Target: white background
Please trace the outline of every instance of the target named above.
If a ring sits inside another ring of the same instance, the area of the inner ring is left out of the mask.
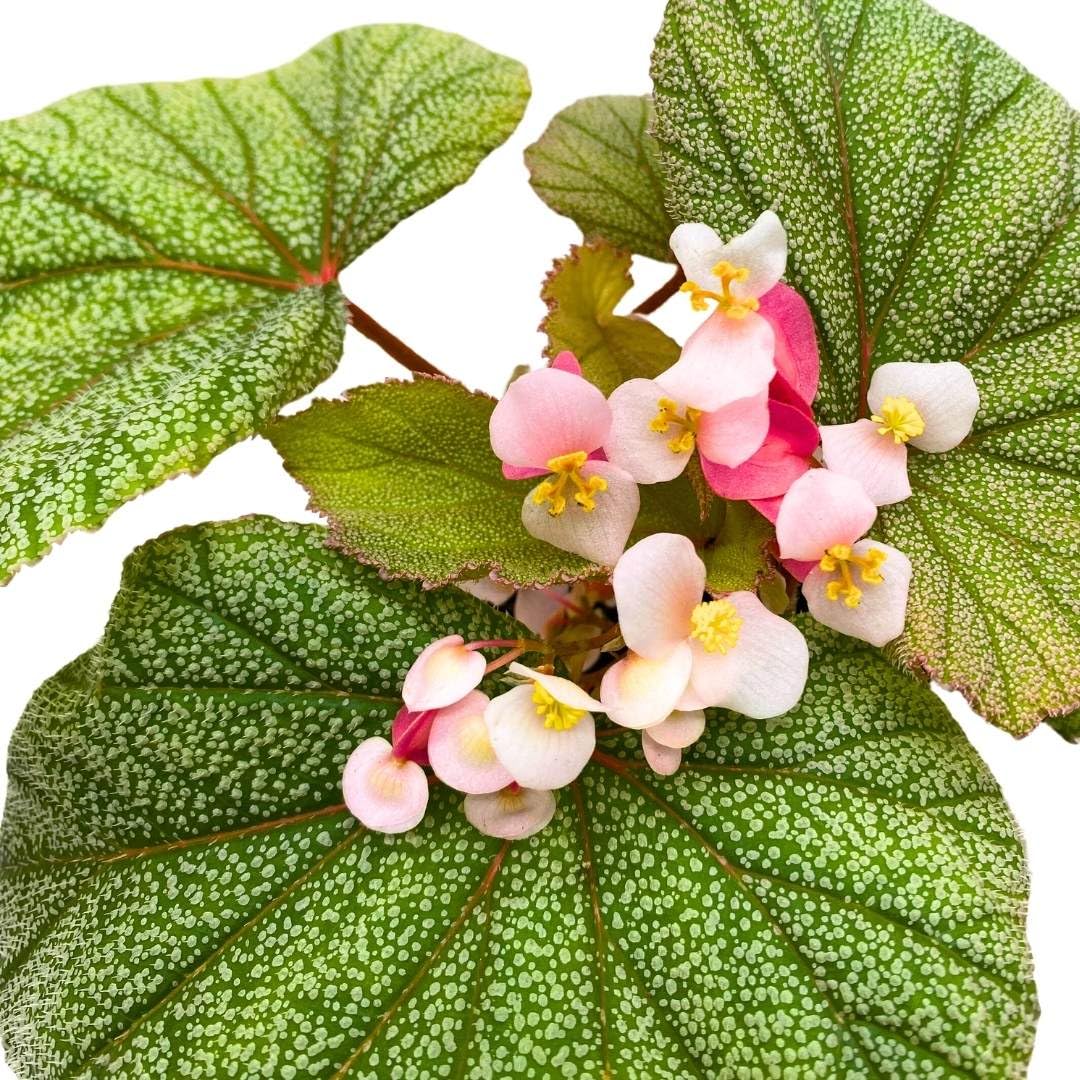
[[[111,0],[25,3],[8,0],[0,41],[0,118],[30,112],[72,92],[97,84],[246,74],[286,62],[334,30],[363,22],[415,21],[461,33],[527,63],[535,92],[521,127],[467,185],[398,227],[341,277],[346,293],[444,370],[495,393],[514,364],[537,361],[543,341],[535,329],[544,312],[537,288],[551,261],[578,239],[576,227],[545,209],[528,188],[521,154],[559,108],[586,94],[647,92],[650,44],[662,14],[662,0],[545,0],[537,4],[427,0],[328,0],[296,4],[191,0],[165,4]],[[269,444],[256,438],[223,453],[199,478],[178,478],[122,508],[97,533],[72,535],[40,564],[23,570],[0,595],[0,743],[5,744],[30,694],[46,677],[99,639],[125,556],[140,542],[180,525],[256,512],[309,521],[303,491],[286,476]],[[957,695],[945,695],[954,713],[997,776],[1027,839],[1032,877],[1030,933],[1043,1012],[1030,1079],[1068,1080],[1077,1076],[1077,1004],[1080,1000],[1080,933],[1077,916],[1078,871],[1075,836],[1080,817],[1080,754],[1046,727],[1019,743],[975,717]],[[1070,0],[939,0],[937,7],[970,23],[1003,46],[1075,103],[1080,102],[1080,73],[1076,52],[1080,20]],[[330,397],[351,386],[401,372],[373,346],[350,330],[341,369],[316,392]],[[634,297],[646,294],[667,274],[657,265],[643,265]],[[420,296],[410,287],[419,266],[432,291]]]

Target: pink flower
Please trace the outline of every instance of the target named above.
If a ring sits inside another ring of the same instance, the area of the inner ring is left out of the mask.
[[[532,536],[605,566],[613,565],[625,546],[640,507],[636,483],[622,468],[596,457],[611,429],[611,409],[600,390],[569,368],[569,362],[562,354],[551,367],[527,373],[512,383],[491,414],[490,427],[491,446],[511,477],[546,477],[525,499],[522,510],[522,524]]]
[[[911,493],[907,472],[907,443],[927,452],[944,452],[957,446],[970,432],[979,404],[979,394],[968,367],[958,362],[931,363],[896,362],[883,365],[874,372],[868,391],[868,402],[873,416],[847,424],[821,427],[823,458],[829,469],[857,480],[877,506],[905,500]]]
[[[621,557],[612,576],[621,630],[630,654],[607,670],[601,686],[601,699],[610,717],[620,725],[645,730],[667,719],[673,711],[720,707],[733,709],[755,718],[773,717],[789,710],[801,697],[807,675],[808,649],[800,631],[789,622],[769,612],[753,593],[743,592],[704,601],[705,567],[688,537],[662,532],[638,542]]]
[[[450,635],[432,642],[419,654],[406,675],[402,688],[402,698],[408,709],[414,712],[442,708],[458,701],[478,686],[484,675],[487,660],[478,651],[469,648],[460,635]]]
[[[803,582],[803,593],[812,615],[824,625],[879,646],[897,637],[903,630],[912,565],[904,554],[889,545],[862,539],[876,517],[876,506],[857,481],[826,469],[815,469],[796,480],[784,498],[775,523],[781,558],[815,563]]]
[[[464,811],[467,819],[477,830],[486,835],[502,839],[518,840],[531,836],[543,829],[551,821],[557,805],[552,791],[528,789],[512,784],[497,792],[479,795],[468,795],[464,801]]]
[[[699,710],[685,712],[677,711],[672,713],[663,721],[641,731],[643,754],[651,769],[659,775],[672,775],[681,764],[683,750],[693,744],[703,734],[706,722],[705,712]]]
[[[489,700],[485,694],[474,690],[456,704],[440,710],[435,714],[427,744],[431,767],[438,778],[454,789],[469,794],[487,794],[499,790],[512,782],[511,776],[499,762],[491,743],[484,716]]]
[[[423,818],[428,802],[429,789],[426,775],[418,763],[397,756],[389,743],[382,737],[372,737],[361,743],[350,756],[345,767],[342,784],[344,800],[351,814],[367,828],[384,833],[400,833],[414,828]]]

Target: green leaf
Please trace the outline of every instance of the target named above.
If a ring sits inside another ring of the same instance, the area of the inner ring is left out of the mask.
[[[1080,564],[1077,349],[1080,345],[1080,172],[1076,152],[1080,123],[1066,102],[987,41],[915,0],[671,0],[655,52],[656,134],[662,145],[672,212],[681,220],[704,220],[725,234],[745,228],[760,209],[775,207],[790,231],[789,277],[811,303],[822,339],[822,385],[817,407],[825,422],[845,422],[865,413],[865,387],[874,368],[891,361],[963,361],[969,365],[983,397],[973,437],[947,455],[911,454],[912,499],[882,512],[876,534],[904,550],[916,564],[907,629],[898,646],[903,662],[965,692],[978,711],[1015,734],[1027,731],[1044,716],[1080,706]]]
[[[1076,743],[1080,742],[1080,711],[1074,711],[1068,714],[1048,717],[1047,722],[1065,739],[1070,742]]]
[[[665,262],[674,262],[668,243],[674,225],[665,208],[664,191],[656,142],[649,132],[653,108],[649,96],[608,96],[582,99],[556,114],[538,141],[526,149],[525,156],[533,189],[553,210],[574,220],[586,238],[599,237],[618,247]]]
[[[336,273],[406,217],[466,179],[482,158],[512,132],[524,108],[529,86],[522,66],[455,36],[414,26],[385,25],[337,33],[291,64],[252,78],[103,88],[76,95],[34,115],[0,124],[0,581],[73,529],[97,527],[123,501],[179,472],[198,471],[216,453],[267,423],[284,403],[310,390],[332,371],[340,355],[345,315]]]
[[[490,446],[489,423],[495,400],[446,379],[421,377],[412,382],[389,382],[355,389],[342,401],[318,401],[302,413],[276,421],[267,432],[289,471],[311,494],[311,508],[328,515],[332,545],[391,574],[438,584],[491,572],[508,583],[519,585],[549,584],[595,576],[602,568],[529,536],[521,522],[521,504],[537,480],[507,481]],[[686,484],[673,483],[642,490],[642,507],[634,537],[666,530],[684,531],[693,536],[702,530],[693,493]]]
[[[616,739],[561,802],[552,826],[532,840],[505,846],[467,827],[456,795],[435,787],[428,817],[415,833],[389,838],[360,830],[340,807],[339,772],[356,741],[387,726],[406,665],[426,641],[453,630],[486,637],[513,629],[508,620],[460,593],[388,581],[323,547],[322,530],[259,519],[180,530],[145,547],[132,558],[103,642],[40,689],[12,740],[9,802],[2,835],[0,918],[4,927],[0,1028],[15,1072],[26,1079],[246,1075],[254,1062],[274,1076],[565,1076],[665,1080],[746,1074],[834,1077],[1021,1075],[1031,1045],[1035,1006],[1023,926],[1026,882],[1022,849],[996,785],[940,702],[868,649],[804,622],[814,655],[806,698],[792,715],[763,722],[717,714],[681,773],[665,780],[642,770],[635,737]]]
[[[630,274],[631,256],[601,240],[572,248],[568,256],[556,261],[544,284],[542,297],[550,310],[540,329],[549,336],[548,355],[553,356],[564,350],[572,351],[582,365],[583,374],[607,395],[622,383],[633,378],[654,378],[676,362],[681,347],[649,321],[641,317],[614,315],[614,309],[633,285]]]
[[[771,523],[747,503],[717,500],[723,507],[723,514],[716,538],[701,552],[706,568],[706,587],[713,595],[739,591],[755,591],[762,580],[775,578],[778,573],[768,549],[775,539],[775,532]]]

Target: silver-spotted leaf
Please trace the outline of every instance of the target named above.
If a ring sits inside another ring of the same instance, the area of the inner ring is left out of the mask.
[[[1080,124],[1070,105],[989,42],[916,0],[670,0],[654,58],[657,123],[673,212],[682,220],[704,220],[726,234],[743,229],[762,208],[775,207],[790,231],[789,275],[814,310],[823,349],[819,416],[834,424],[865,415],[866,386],[874,367],[892,361],[962,361],[969,365],[983,397],[973,436],[946,456],[911,453],[912,499],[882,512],[876,534],[905,551],[916,565],[906,631],[898,646],[902,661],[962,690],[985,717],[1019,734],[1046,717],[1080,705],[1080,501],[1077,353],[1080,342],[1080,169],[1076,153]]]
[[[94,527],[122,502],[176,473],[201,469],[215,453],[268,422],[282,404],[310,390],[331,372],[340,355],[345,313],[336,273],[403,219],[467,178],[481,159],[513,131],[529,93],[522,66],[453,35],[408,25],[360,27],[336,34],[290,64],[251,78],[104,88],[75,95],[31,116],[0,123],[0,581],[72,529]]]
[[[574,220],[587,238],[599,237],[616,246],[663,261],[674,261],[668,242],[674,225],[665,208],[663,184],[656,143],[649,130],[653,117],[650,97],[609,95],[582,99],[557,113],[537,142],[525,150],[533,190],[554,210]]]
[[[717,714],[680,774],[663,780],[643,769],[635,737],[609,739],[575,788],[562,791],[553,825],[529,841],[504,846],[467,827],[457,795],[435,788],[427,820],[412,834],[385,838],[359,829],[340,807],[339,772],[358,739],[386,729],[406,666],[426,641],[452,631],[487,637],[514,633],[510,621],[461,593],[390,581],[325,547],[322,530],[258,519],[182,530],[147,545],[131,559],[103,642],[40,689],[11,742],[11,788],[0,844],[0,1027],[15,1073],[26,1080],[270,1075],[276,1077],[489,1077],[684,1080],[688,1077],[1021,1077],[1031,1044],[1035,1006],[1023,928],[1026,882],[1021,844],[994,781],[934,695],[861,645],[804,622],[814,656],[805,700],[789,716],[764,722]]]

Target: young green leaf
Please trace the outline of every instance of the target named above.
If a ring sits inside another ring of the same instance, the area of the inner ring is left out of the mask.
[[[311,507],[330,518],[332,545],[391,574],[438,584],[491,572],[508,583],[534,586],[595,576],[602,568],[530,536],[521,523],[521,506],[536,480],[507,481],[490,446],[489,422],[495,401],[446,379],[419,377],[414,382],[391,382],[358,388],[342,401],[318,401],[305,412],[276,421],[266,433],[282,457],[287,469],[311,494]],[[694,536],[702,527],[690,486],[676,482],[642,490],[642,507],[634,538],[674,527]]]
[[[601,240],[573,247],[568,256],[556,261],[543,286],[542,296],[550,310],[540,328],[549,338],[548,354],[552,356],[565,349],[573,352],[581,363],[584,375],[608,395],[623,382],[633,378],[654,378],[678,360],[680,346],[645,318],[613,314],[615,308],[632,286],[630,253],[616,249]]]
[[[649,130],[653,117],[650,97],[608,95],[582,99],[557,113],[538,141],[526,149],[525,156],[533,189],[553,210],[574,220],[587,239],[598,237],[618,247],[662,261],[674,261],[668,243],[674,224],[666,211],[656,143]]]
[[[179,472],[199,470],[217,452],[265,424],[282,404],[308,391],[331,372],[340,355],[345,315],[336,273],[402,220],[468,177],[482,158],[513,131],[529,93],[523,67],[453,35],[413,26],[384,25],[337,33],[291,64],[251,78],[105,88],[78,94],[34,115],[0,125],[0,581],[72,529],[98,526],[123,501]]]
[[[970,366],[983,399],[972,438],[948,455],[911,454],[912,499],[883,511],[876,534],[905,551],[916,565],[906,631],[898,646],[904,662],[962,690],[985,716],[1016,734],[1080,703],[1080,551],[1076,352],[1080,344],[1080,280],[1074,272],[1080,243],[1080,171],[1075,152],[1080,123],[1065,101],[973,31],[932,11],[922,0],[729,0],[671,0],[655,51],[656,110],[673,212],[680,220],[704,220],[726,234],[742,229],[765,207],[775,207],[790,231],[789,275],[814,310],[822,343],[822,385],[817,407],[825,422],[846,422],[866,413],[865,390],[874,368],[890,361],[963,361]]]
[[[701,553],[706,566],[706,587],[711,593],[716,594],[747,590],[754,591],[762,580],[776,576],[778,572],[767,548],[775,539],[775,532],[770,522],[747,503],[717,500],[723,506],[723,515],[715,538]]]
[[[1036,1008],[1022,923],[1027,886],[1021,845],[996,785],[938,699],[871,650],[802,621],[814,654],[805,700],[789,716],[762,722],[717,713],[678,776],[663,780],[644,771],[634,736],[610,740],[576,786],[562,793],[552,826],[528,841],[506,845],[473,833],[460,812],[460,797],[436,786],[426,821],[412,834],[385,838],[359,829],[341,807],[340,770],[358,740],[387,728],[406,666],[427,641],[453,631],[486,637],[514,634],[512,623],[463,593],[389,581],[324,547],[322,530],[259,519],[180,530],[145,547],[131,559],[103,642],[40,689],[12,740],[10,794],[2,835],[0,1031],[16,1074],[27,1079],[238,1075],[261,1061],[277,1076],[510,1075],[527,1079],[611,1076],[664,1080],[733,1075],[775,1061],[802,1077],[1020,1076],[1030,1049]]]

